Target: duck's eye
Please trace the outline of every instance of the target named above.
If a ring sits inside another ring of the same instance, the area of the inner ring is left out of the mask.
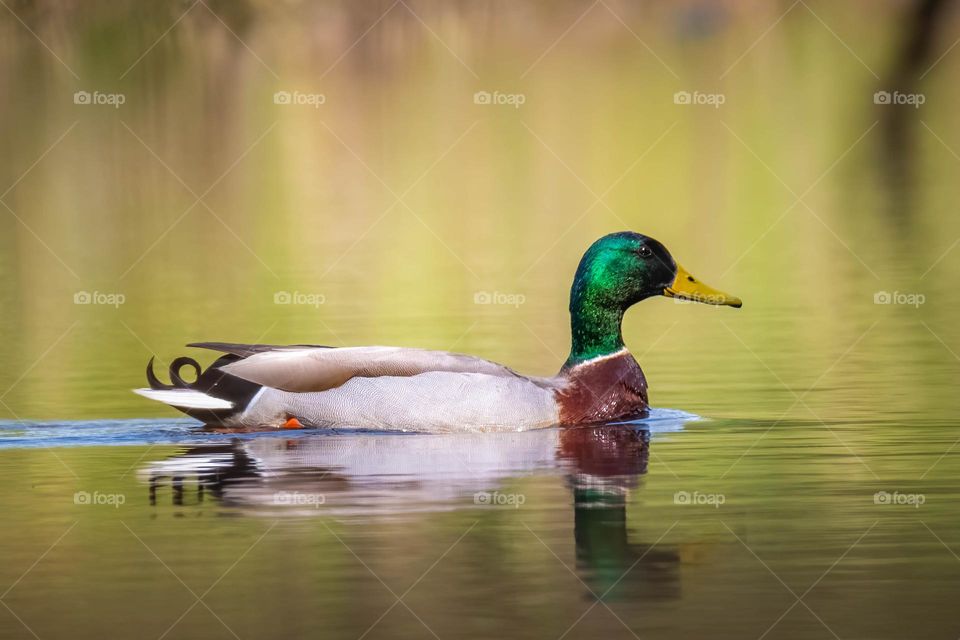
[[[648,247],[644,245],[638,249],[638,254],[644,258],[650,258],[653,254],[652,250]]]

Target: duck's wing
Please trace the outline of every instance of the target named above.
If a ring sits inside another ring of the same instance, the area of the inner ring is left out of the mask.
[[[333,389],[356,377],[373,378],[386,376],[407,377],[429,372],[479,373],[495,376],[522,377],[505,366],[477,357],[447,352],[409,348],[376,346],[335,348],[315,346],[240,345],[217,343],[199,343],[191,346],[201,346],[239,355],[241,359],[222,365],[221,369],[229,374],[261,385],[292,392],[313,392]]]
[[[333,348],[323,345],[315,345],[311,344],[293,345],[250,344],[218,342],[198,342],[185,345],[191,347],[207,349],[237,356],[244,358],[263,352],[309,348]]]

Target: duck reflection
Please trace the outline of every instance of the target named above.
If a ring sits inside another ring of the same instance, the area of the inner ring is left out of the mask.
[[[608,600],[626,598],[668,599],[678,596],[680,555],[675,545],[631,542],[628,530],[628,498],[648,469],[650,426],[640,423],[505,433],[458,435],[338,434],[236,439],[222,445],[197,445],[165,460],[152,463],[142,472],[149,483],[150,501],[155,505],[164,486],[170,484],[173,504],[181,505],[203,500],[208,495],[222,505],[251,514],[282,515],[393,515],[489,506],[491,493],[502,490],[506,483],[531,475],[561,477],[572,496],[577,570],[592,594]]]
[[[587,578],[589,587],[594,594],[608,600],[626,599],[667,600],[679,597],[679,577],[680,553],[676,545],[640,543],[630,543],[628,535],[627,505],[630,491],[638,485],[640,476],[647,472],[650,441],[649,431],[637,429],[602,428],[574,429],[561,434],[558,457],[572,462],[572,472],[566,477],[574,500],[574,530],[578,568]]]

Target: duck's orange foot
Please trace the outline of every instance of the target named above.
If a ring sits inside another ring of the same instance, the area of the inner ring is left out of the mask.
[[[291,417],[286,420],[281,427],[283,429],[300,429],[304,428],[298,419],[294,417]]]

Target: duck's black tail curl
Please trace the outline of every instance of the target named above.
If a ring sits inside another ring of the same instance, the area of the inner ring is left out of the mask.
[[[255,396],[262,389],[261,385],[237,377],[223,371],[220,367],[243,358],[237,355],[227,354],[219,358],[204,370],[195,359],[185,356],[175,358],[168,366],[169,384],[161,381],[154,371],[154,362],[155,358],[151,357],[146,368],[146,378],[151,390],[164,391],[173,391],[180,390],[198,392],[214,399],[225,401],[224,406],[229,403],[230,408],[219,408],[215,409],[180,406],[171,402],[166,402],[190,416],[209,424],[224,424],[233,416],[244,411]],[[193,382],[187,382],[181,373],[185,366],[194,370]]]
[[[168,373],[171,380],[172,384],[165,384],[159,380],[153,369],[154,357],[149,360],[146,370],[146,377],[151,389],[158,390],[162,389],[167,390],[177,388],[182,388],[189,389],[193,388],[191,383],[187,383],[179,373],[183,366],[189,365],[194,369],[195,375],[194,374],[195,382],[199,380],[202,374],[202,369],[198,362],[192,358],[185,356],[181,356],[172,361],[168,369]]]

